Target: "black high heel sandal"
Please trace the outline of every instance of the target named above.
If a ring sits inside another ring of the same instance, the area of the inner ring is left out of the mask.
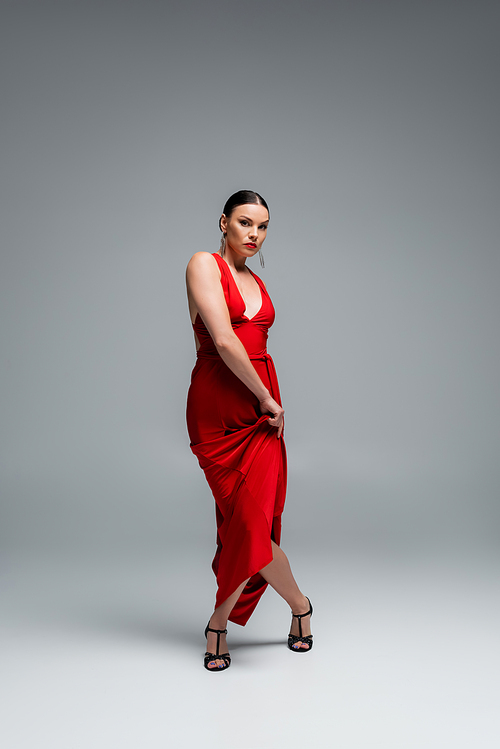
[[[227,629],[223,630],[218,630],[210,628],[208,623],[204,633],[206,638],[208,632],[217,633],[217,652],[216,654],[206,651],[204,658],[204,666],[207,670],[217,672],[225,670],[231,665],[231,658],[229,653],[219,654],[220,642],[220,638],[221,634],[227,634]],[[209,668],[208,664],[216,659],[220,659],[224,661],[224,666],[216,666],[212,668]]]
[[[306,597],[310,606],[309,611],[303,614],[299,615],[292,614],[292,618],[294,617],[298,619],[299,627],[299,635],[297,636],[290,633],[288,637],[288,648],[294,652],[301,653],[309,652],[312,648],[313,644],[313,635],[303,636],[302,633],[302,628],[301,619],[306,616],[312,616],[313,608],[309,598]],[[292,647],[300,642],[310,646],[306,649],[300,647],[298,648]]]

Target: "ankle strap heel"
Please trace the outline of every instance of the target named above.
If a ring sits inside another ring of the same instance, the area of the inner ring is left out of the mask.
[[[226,670],[231,665],[231,658],[229,653],[219,654],[220,646],[220,638],[222,634],[227,634],[227,629],[219,630],[210,628],[208,623],[204,634],[206,638],[209,631],[217,634],[217,652],[215,653],[206,652],[204,658],[204,666],[207,670],[216,672]],[[224,664],[225,665],[211,668],[207,664],[217,659],[223,660]]]
[[[313,608],[309,599],[306,595],[310,607],[308,612],[298,615],[292,613],[292,618],[297,618],[299,626],[299,637],[290,633],[288,637],[288,648],[294,652],[299,653],[309,652],[312,648],[313,644],[313,635],[304,636],[302,633],[302,625],[301,621],[304,616],[312,616],[313,612]],[[307,649],[300,647],[293,647],[299,643],[302,643],[308,645]]]

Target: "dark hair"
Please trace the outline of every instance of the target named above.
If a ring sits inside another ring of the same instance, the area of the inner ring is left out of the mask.
[[[249,204],[255,204],[264,206],[267,210],[269,215],[269,208],[264,198],[259,194],[250,190],[240,190],[229,197],[224,206],[223,213],[228,219],[237,206]],[[219,220],[219,227],[221,230],[220,218]]]

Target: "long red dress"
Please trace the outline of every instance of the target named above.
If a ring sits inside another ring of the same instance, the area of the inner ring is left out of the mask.
[[[199,314],[192,325],[200,344],[188,394],[187,407],[187,423],[192,449],[205,473],[216,502],[217,548],[212,566],[218,585],[215,607],[222,604],[246,578],[250,578],[228,619],[242,625],[248,621],[267,585],[258,571],[272,561],[271,539],[280,544],[281,519],[286,493],[286,452],[283,438],[277,439],[277,429],[268,424],[269,415],[261,415],[258,399],[222,360]],[[221,281],[234,332],[242,342],[255,369],[275,400],[281,404],[277,378],[273,362],[266,348],[269,327],[273,324],[275,316],[274,308],[263,282],[252,272],[261,290],[262,304],[260,310],[250,319],[245,316],[245,304],[227,263],[218,254],[213,253],[221,272]]]

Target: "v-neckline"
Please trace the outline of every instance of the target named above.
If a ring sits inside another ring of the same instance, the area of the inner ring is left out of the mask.
[[[247,304],[238,286],[231,270],[228,264],[226,263],[231,277],[238,293],[245,307],[244,313],[241,315],[251,322],[261,311],[263,306],[263,302],[262,289],[254,273],[248,268],[247,268],[255,280],[259,289],[260,294],[261,298],[261,304],[259,308],[255,314],[250,318],[245,314],[247,308]]]

